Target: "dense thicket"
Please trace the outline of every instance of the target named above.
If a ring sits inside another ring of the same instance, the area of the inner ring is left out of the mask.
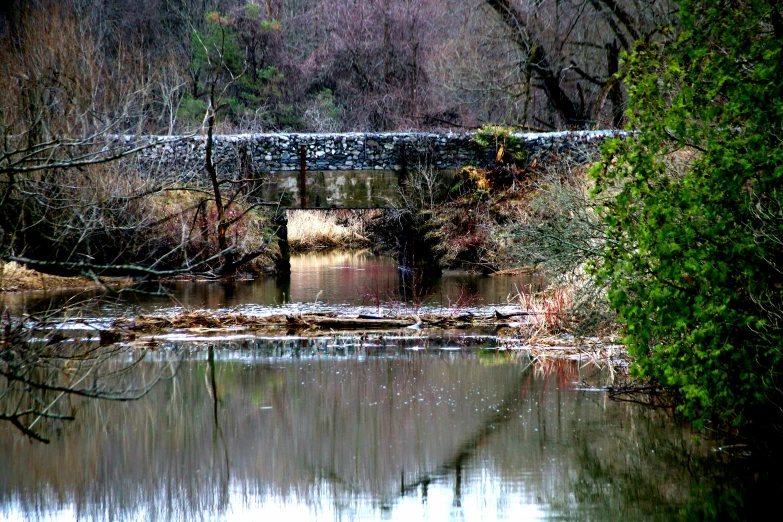
[[[225,131],[296,130],[383,130],[474,127],[488,122],[548,129],[622,126],[626,99],[619,59],[621,52],[632,49],[635,41],[653,41],[659,26],[669,22],[668,0],[368,0],[141,0],[137,2],[80,0],[15,0],[0,13],[4,43],[23,48],[28,44],[19,28],[30,11],[73,14],[81,30],[111,66],[132,54],[140,67],[124,73],[142,81],[150,95],[146,108],[146,132],[178,132],[198,124],[203,120],[209,66],[204,51],[219,38],[225,49],[224,73],[242,77],[229,88],[230,110],[222,124]]]
[[[611,236],[599,274],[610,286],[609,297],[625,324],[626,341],[635,361],[635,374],[669,387],[682,397],[682,411],[700,423],[711,421],[745,428],[745,432],[776,434],[783,427],[781,377],[783,366],[783,197],[783,12],[778,2],[762,0],[680,0],[682,32],[658,44],[641,48],[630,58],[630,123],[642,132],[608,149],[606,161],[598,174],[599,188],[611,193],[619,187],[619,192],[605,210]]]
[[[265,252],[265,241],[269,236],[264,220],[248,204],[249,182],[223,182],[218,190],[208,191],[207,176],[187,186],[150,169],[140,170],[131,162],[119,161],[143,144],[130,136],[172,124],[178,115],[174,105],[160,105],[169,90],[165,68],[157,70],[150,58],[133,46],[107,47],[71,6],[49,4],[46,9],[20,10],[6,26],[0,49],[0,195],[0,261],[28,260],[43,270],[64,275],[89,271],[105,275],[127,271],[122,265],[138,265],[133,275],[141,276],[168,269],[235,269],[237,264],[224,261]],[[127,140],[112,139],[118,135],[127,136]]]

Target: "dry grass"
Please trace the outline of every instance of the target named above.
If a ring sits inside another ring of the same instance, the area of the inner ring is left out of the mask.
[[[364,221],[359,215],[353,219],[348,219],[346,224],[338,224],[338,216],[335,212],[325,211],[291,210],[288,214],[288,237],[289,245],[292,251],[303,251],[336,248],[354,248],[368,246],[371,241],[365,236]]]
[[[217,238],[217,212],[214,202],[210,200],[208,195],[199,192],[183,190],[169,190],[152,195],[145,200],[145,212],[157,225],[151,232],[155,239],[171,250],[179,249],[183,257],[182,264],[188,266],[193,262],[215,255],[220,251]],[[253,211],[246,213],[243,204],[234,202],[226,207],[226,217],[233,222],[227,233],[228,244],[241,254],[253,252],[260,249],[266,252],[242,269],[250,272],[261,273],[266,267],[271,266],[279,252],[276,243],[266,244],[271,235],[267,221],[260,213]]]
[[[85,277],[66,277],[43,274],[28,268],[15,262],[4,263],[0,262],[0,292],[7,292],[37,290],[48,290],[64,288],[96,288],[101,286],[94,281]],[[129,281],[119,278],[109,278],[114,283],[123,284]]]
[[[526,312],[527,318],[526,326],[540,332],[549,332],[556,333],[569,331],[573,318],[571,312],[575,290],[573,286],[562,285],[548,288],[545,292],[533,293],[518,289],[512,301],[516,303]]]
[[[507,303],[520,306],[521,311],[513,315],[524,316],[524,320],[516,326],[519,330],[518,335],[532,339],[553,337],[559,338],[564,334],[584,340],[591,337],[606,339],[616,336],[619,328],[616,316],[609,307],[603,289],[595,286],[592,279],[581,266],[573,273],[562,276],[542,292],[531,292],[526,284],[522,289],[516,287],[516,293],[509,295]]]

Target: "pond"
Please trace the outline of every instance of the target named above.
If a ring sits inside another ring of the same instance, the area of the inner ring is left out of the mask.
[[[447,332],[436,335],[414,330],[392,333],[271,338],[245,333],[160,336],[150,351],[129,345],[109,347],[100,375],[101,390],[149,390],[137,401],[109,401],[52,395],[48,412],[74,415],[74,420],[51,419],[36,426],[50,444],[33,442],[8,422],[0,423],[0,518],[6,520],[405,520],[667,520],[763,512],[781,490],[772,465],[763,473],[746,463],[723,463],[724,449],[673,421],[669,412],[611,400],[605,390],[616,379],[612,369],[584,360],[534,358],[486,332]],[[290,281],[263,280],[228,284],[184,283],[170,287],[174,300],[148,296],[98,308],[82,322],[99,321],[101,315],[139,310],[167,313],[186,307],[240,310],[251,313],[332,309],[345,312],[396,308],[489,311],[505,306],[513,289],[542,283],[534,278],[486,278],[450,273],[430,287],[425,297],[406,295],[394,262],[362,253],[295,258]],[[40,307],[51,297],[20,295],[6,304],[18,310]],[[24,403],[17,392],[0,396],[1,415]],[[369,292],[372,300],[361,292],[368,287],[388,289],[388,293]],[[90,369],[82,378],[100,380]],[[62,293],[54,301],[73,298]]]

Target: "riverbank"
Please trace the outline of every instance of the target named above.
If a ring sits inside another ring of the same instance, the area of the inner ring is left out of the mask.
[[[31,291],[48,291],[64,289],[73,289],[92,290],[105,287],[107,283],[112,287],[122,287],[129,286],[134,282],[128,278],[102,278],[102,283],[82,276],[66,277],[46,274],[30,269],[25,266],[15,262],[4,263],[0,262],[0,293]]]

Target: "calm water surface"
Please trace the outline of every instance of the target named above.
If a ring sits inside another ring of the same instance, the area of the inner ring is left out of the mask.
[[[535,362],[518,353],[491,351],[492,342],[477,338],[439,343],[399,337],[364,339],[364,346],[333,339],[258,340],[219,346],[167,343],[132,371],[140,381],[160,371],[171,376],[158,384],[146,398],[135,402],[76,401],[77,420],[49,428],[50,445],[29,442],[8,424],[0,424],[0,516],[9,520],[254,520],[505,520],[564,519],[629,520],[666,520],[688,503],[694,479],[677,463],[690,444],[689,434],[673,428],[666,416],[629,404],[609,401],[605,393],[578,384],[603,385],[609,377],[596,368],[570,361]]]
[[[586,361],[533,360],[519,351],[499,349],[497,338],[473,332],[430,334],[412,331],[404,334],[262,338],[245,331],[219,337],[160,336],[153,350],[142,352],[128,346],[108,361],[102,371],[110,386],[127,389],[162,379],[139,401],[115,402],[62,397],[53,402],[51,411],[75,416],[75,420],[42,422],[37,426],[51,444],[32,443],[9,423],[0,421],[0,520],[349,520],[667,520],[731,514],[739,506],[762,508],[781,494],[780,479],[719,465],[720,450],[708,441],[695,446],[694,433],[674,423],[666,412],[610,400],[603,388],[612,382],[613,374]],[[542,284],[532,278],[489,278],[452,274],[423,289],[404,284],[393,261],[362,252],[294,257],[290,280],[261,279],[253,282],[176,284],[169,287],[172,297],[131,298],[81,312],[79,321],[90,323],[113,313],[178,311],[183,307],[263,313],[334,310],[348,313],[435,310],[488,312],[508,305],[510,293]],[[29,293],[5,296],[3,305],[15,313],[30,312],[86,295]],[[19,397],[0,393],[0,413],[15,410]],[[128,368],[129,361],[142,354],[142,363]]]
[[[402,278],[394,258],[373,255],[367,251],[298,254],[291,257],[291,278],[263,277],[253,281],[221,282],[185,282],[168,284],[165,289],[170,297],[157,297],[134,295],[101,306],[100,310],[91,310],[96,315],[117,315],[132,311],[164,313],[183,309],[235,310],[251,314],[330,310],[347,313],[375,313],[435,311],[487,312],[486,307],[513,305],[517,292],[541,288],[543,281],[537,276],[487,277],[447,271],[440,279],[424,284]],[[54,293],[28,292],[0,296],[0,309],[7,306],[12,314],[39,311],[48,307],[91,297],[96,293],[64,291]]]

